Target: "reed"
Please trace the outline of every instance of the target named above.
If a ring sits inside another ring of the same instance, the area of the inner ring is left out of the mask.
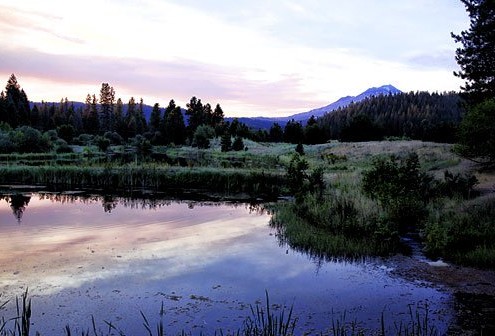
[[[275,172],[266,172],[262,170],[245,169],[227,169],[201,168],[197,169],[174,167],[165,167],[156,165],[140,166],[134,166],[130,165],[120,166],[110,165],[103,167],[67,166],[43,166],[39,167],[25,166],[0,166],[0,184],[20,184],[43,185],[55,188],[99,188],[117,190],[129,190],[141,188],[147,188],[156,190],[185,189],[215,191],[229,193],[246,193],[259,196],[268,195],[278,195],[284,186],[285,182],[283,175]]]

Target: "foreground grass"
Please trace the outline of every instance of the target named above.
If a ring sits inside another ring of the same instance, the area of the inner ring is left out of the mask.
[[[356,321],[349,323],[346,319],[345,313],[338,317],[333,316],[328,326],[324,326],[326,331],[321,331],[319,335],[340,336],[365,336],[369,335],[394,336],[437,336],[440,332],[431,324],[428,307],[419,307],[415,310],[409,305],[409,321],[397,321],[392,329],[385,327],[385,319],[382,313],[380,329],[376,330],[364,330],[358,327]],[[275,313],[270,302],[268,292],[266,292],[265,304],[250,305],[252,315],[247,317],[237,331],[231,332],[225,332],[221,329],[215,331],[213,335],[230,336],[291,336],[296,334],[298,319],[293,313],[293,306],[287,309],[283,308]],[[2,317],[0,321],[0,336],[28,336],[33,334],[31,329],[32,303],[27,290],[20,299],[16,298],[17,316],[6,319]],[[110,336],[115,335],[126,336],[125,332],[112,322],[104,321],[105,326],[104,330],[98,327],[94,316],[91,317],[91,329],[77,334],[83,336]],[[166,332],[163,319],[165,312],[162,304],[159,321],[154,324],[140,311],[141,320],[138,324],[144,326],[142,335],[157,336],[171,335]],[[67,325],[63,326],[63,320],[60,327],[66,336],[76,335],[72,330],[71,326]],[[184,330],[177,335],[185,336],[194,334]],[[4,308],[8,302],[0,304],[0,310]],[[34,335],[42,336],[37,330]],[[208,335],[201,332],[200,335]]]

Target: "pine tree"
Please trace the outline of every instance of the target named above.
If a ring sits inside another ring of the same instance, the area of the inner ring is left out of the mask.
[[[107,83],[102,83],[100,91],[100,104],[101,108],[100,119],[100,130],[102,134],[107,131],[114,131],[114,114],[115,96],[115,92],[114,88]]]
[[[93,134],[97,134],[100,128],[99,125],[99,120],[97,106],[97,97],[93,94],[92,96],[88,94],[86,98],[85,108],[83,118],[83,122],[84,128],[86,133]]]
[[[137,133],[136,109],[136,105],[134,97],[131,97],[127,105],[127,109],[125,119],[125,130],[124,134],[123,134],[125,138],[129,138],[134,137]]]
[[[224,119],[224,113],[220,105],[221,104],[217,104],[213,112],[212,119],[212,126],[215,127],[223,123]]]
[[[451,34],[456,42],[461,42],[463,47],[456,50],[456,59],[462,70],[454,75],[466,80],[463,92],[470,106],[460,126],[458,152],[466,157],[490,163],[495,162],[495,57],[495,0],[461,0],[466,7],[471,22],[468,31],[462,31],[460,35]]]
[[[221,151],[223,152],[227,152],[231,150],[232,144],[231,135],[227,132],[225,132],[221,138]]]
[[[277,123],[274,123],[270,129],[269,132],[269,141],[272,142],[282,142],[283,140],[283,130],[281,126]]]
[[[161,113],[160,108],[158,103],[155,103],[154,107],[153,105],[153,109],[150,116],[150,130],[153,132],[159,131],[160,127],[161,117]]]
[[[9,79],[6,86],[5,91],[6,115],[6,122],[10,124],[12,127],[16,127],[20,125],[29,125],[29,114],[30,110],[29,103],[27,96],[18,83],[16,77],[13,73]]]
[[[115,127],[115,131],[120,135],[124,134],[125,132],[124,114],[123,107],[123,102],[121,98],[118,98],[116,103],[114,117]]]
[[[186,115],[188,116],[188,125],[189,135],[192,137],[196,130],[199,126],[205,124],[206,120],[205,116],[204,109],[201,99],[199,99],[194,96],[190,100],[190,101],[187,105]]]
[[[8,122],[7,105],[7,103],[4,91],[1,91],[0,94],[0,122]]]
[[[461,69],[460,73],[455,71],[455,75],[465,80],[466,82],[463,90],[470,103],[479,103],[489,99],[495,98],[495,1],[491,0],[461,0],[465,6],[470,17],[470,26],[468,30],[462,32],[458,35],[451,33],[456,43],[461,43],[463,47],[456,49],[456,59]]]
[[[242,137],[238,136],[237,136],[234,141],[232,145],[232,149],[235,151],[240,151],[244,149],[244,143]]]
[[[186,133],[186,128],[183,115],[180,106],[176,106],[174,100],[171,100],[165,111],[163,124],[162,131],[166,144],[172,143],[176,145],[180,145],[184,144],[187,136]]]

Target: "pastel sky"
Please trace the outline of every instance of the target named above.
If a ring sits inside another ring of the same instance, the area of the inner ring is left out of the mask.
[[[326,105],[343,96],[356,95],[370,87],[391,84],[404,91],[443,91],[458,90],[462,82],[451,73],[458,68],[454,58],[456,46],[449,33],[467,29],[469,22],[463,3],[456,0],[303,0],[90,0],[78,1],[56,0],[30,0],[14,1],[0,0],[0,85],[14,72],[31,101],[59,101],[64,97],[76,101],[83,101],[88,93],[98,95],[102,81],[115,87],[116,95],[127,102],[131,96],[144,99],[145,104],[166,106],[171,98],[184,107],[191,97],[195,96],[213,105],[219,102],[228,116],[280,116],[303,112]]]

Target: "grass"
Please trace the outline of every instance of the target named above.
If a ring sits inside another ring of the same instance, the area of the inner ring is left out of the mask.
[[[99,188],[115,190],[129,190],[143,188],[148,188],[156,190],[185,189],[217,191],[228,193],[246,193],[254,195],[277,195],[285,183],[282,175],[274,172],[266,172],[262,170],[246,169],[185,168],[161,166],[157,165],[137,166],[128,165],[122,166],[110,165],[106,167],[53,166],[32,167],[28,166],[8,166],[0,167],[0,184],[21,184],[44,185],[59,189],[68,188]]]
[[[434,210],[430,211],[430,216],[424,230],[424,235],[428,253],[433,256],[440,256],[455,263],[486,268],[495,268],[495,232],[493,229],[495,225],[495,195],[491,194],[471,200],[460,200],[456,202],[445,202],[443,207],[437,206]]]

